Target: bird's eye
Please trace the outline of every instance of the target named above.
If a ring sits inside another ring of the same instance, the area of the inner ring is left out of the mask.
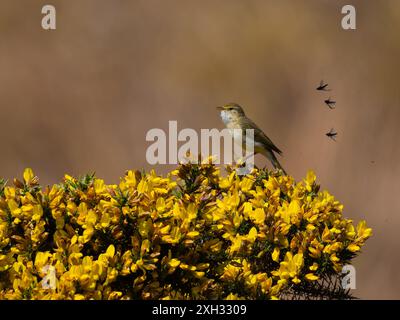
[[[230,111],[234,109],[232,108],[227,109],[230,110]]]

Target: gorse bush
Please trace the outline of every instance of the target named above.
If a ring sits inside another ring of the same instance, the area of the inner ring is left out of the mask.
[[[314,174],[310,171],[302,182],[296,184],[292,177],[265,170],[255,169],[247,176],[240,176],[229,166],[226,178],[220,174],[220,169],[210,164],[184,164],[164,178],[156,175],[154,170],[147,174],[129,170],[118,185],[107,185],[92,174],[76,179],[66,174],[62,183],[42,189],[30,168],[23,172],[23,182],[15,179],[14,186],[7,186],[3,179],[0,183],[0,299],[262,299],[297,298],[350,298],[349,292],[343,289],[340,284],[342,266],[351,262],[372,232],[363,220],[355,227],[352,221],[342,217],[343,206],[326,191],[320,191]]]

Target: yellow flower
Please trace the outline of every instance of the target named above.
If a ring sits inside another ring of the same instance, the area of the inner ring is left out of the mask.
[[[357,245],[353,243],[353,244],[348,245],[347,248],[348,250],[352,252],[356,252],[360,250],[360,246]]]
[[[35,263],[34,264],[36,268],[39,272],[42,272],[43,268],[47,265],[49,264],[49,260],[52,256],[52,254],[51,253],[47,251],[48,252],[37,252],[35,259]]]
[[[34,174],[31,168],[27,168],[24,170],[23,177],[23,178],[26,184],[27,184],[33,179],[34,175]]]
[[[163,213],[166,208],[165,199],[161,197],[157,199],[156,204],[156,209],[159,213]]]
[[[139,194],[143,194],[149,191],[149,189],[150,189],[148,184],[143,178],[139,183],[137,189],[139,193]]]
[[[315,174],[310,170],[302,182],[296,183],[292,177],[277,172],[254,168],[247,176],[238,176],[233,167],[227,166],[228,176],[223,177],[219,168],[204,161],[203,165],[183,164],[165,177],[157,175],[154,170],[148,173],[129,170],[117,185],[107,185],[104,180],[88,175],[78,178],[66,175],[61,183],[42,189],[30,168],[23,172],[24,183],[15,181],[16,187],[5,186],[4,180],[0,180],[0,299],[62,299],[66,300],[101,299],[278,299],[286,297],[289,292],[296,297],[300,284],[305,281],[314,282],[327,276],[339,277],[344,262],[340,257],[356,256],[373,233],[363,220],[355,227],[352,220],[343,218],[343,206],[326,191],[318,191]],[[42,288],[50,276],[49,269],[56,280],[56,289]]]
[[[110,213],[104,212],[101,217],[100,222],[100,224],[102,228],[106,228],[110,225],[111,221],[111,218],[109,214]]]
[[[327,244],[323,250],[324,253],[330,254],[336,252],[338,252],[343,246],[341,242],[339,242],[335,241],[330,244]]]
[[[332,235],[328,227],[326,225],[322,235],[322,241],[327,242],[329,242],[331,238]]]
[[[173,258],[175,259],[172,259],[169,263],[170,266],[176,268],[174,267],[178,267],[179,266],[181,262],[177,259]]]
[[[199,236],[199,232],[197,231],[190,231],[192,232],[188,232],[186,235],[186,237],[190,238],[194,238],[198,236]]]
[[[235,172],[235,171],[231,173],[228,178],[222,179],[221,180],[219,184],[219,186],[221,189],[225,189],[229,188],[232,184],[236,173]]]
[[[247,177],[244,177],[242,181],[239,183],[240,187],[243,192],[249,192],[251,189],[253,185],[254,181],[255,180]]]
[[[309,268],[311,271],[316,271],[318,268],[318,264],[314,262]]]
[[[217,206],[222,209],[226,212],[233,211],[231,210],[236,209],[240,202],[240,198],[238,192],[236,191],[232,193],[228,192],[228,193],[222,200],[218,199],[217,200]]]
[[[135,187],[137,183],[136,179],[136,175],[135,175],[134,171],[130,170],[126,173],[125,178],[125,182],[128,188],[133,188]]]
[[[295,201],[291,201],[289,205],[285,204],[284,205],[280,214],[282,218],[285,223],[289,224],[291,223],[296,224],[299,222],[302,212],[299,201],[297,200],[293,200]]]
[[[111,292],[108,298],[110,300],[116,300],[120,298],[122,298],[120,297],[124,294],[122,292],[118,291],[114,291],[112,292]]]
[[[256,228],[254,227],[252,227],[247,237],[247,240],[251,242],[249,243],[254,243],[255,239],[256,241],[257,235],[258,233]]]
[[[114,245],[110,245],[107,249],[105,254],[109,257],[111,258],[113,257],[115,253],[115,249]]]
[[[224,269],[224,271],[220,278],[222,279],[220,280],[230,281],[234,281],[237,277],[240,272],[240,268],[231,264],[228,264]]]
[[[312,273],[309,273],[305,275],[305,278],[310,281],[315,281],[319,279],[319,277]]]
[[[302,253],[299,253],[293,256],[291,252],[287,252],[284,259],[285,260],[280,263],[280,267],[279,270],[275,271],[272,272],[272,274],[281,278],[281,279],[296,278],[296,277],[299,273],[302,267],[304,262]],[[295,279],[295,282],[297,282],[297,279]]]
[[[150,219],[146,220],[140,220],[138,226],[138,230],[140,234],[143,238],[147,238],[152,230],[153,230],[153,225]]]
[[[363,220],[362,221],[361,220],[357,226],[357,233],[358,239],[362,239],[364,240],[368,238],[372,235],[372,229],[366,227],[366,222],[367,221]]]
[[[307,230],[307,231],[311,232],[315,230],[316,227],[312,224],[307,224],[306,228]]]
[[[309,249],[308,247],[308,249],[310,253],[309,255],[314,258],[319,258],[321,255],[324,248],[324,246],[315,239],[311,242]]]
[[[273,261],[278,262],[279,260],[280,249],[277,247],[275,247],[272,253],[272,257]]]
[[[243,299],[236,294],[231,293],[224,299],[227,300],[241,300]]]
[[[356,234],[354,226],[350,223],[349,222],[346,226],[346,235],[348,239],[353,239]]]
[[[336,255],[335,253],[330,256],[330,260],[335,263],[336,262],[340,261],[340,260]]]
[[[94,182],[94,187],[95,191],[97,194],[101,194],[105,192],[106,191],[106,187],[104,181],[104,180],[99,179],[95,179]]]
[[[309,170],[307,174],[306,179],[304,181],[306,185],[306,189],[309,193],[312,189],[312,187],[316,180],[316,178],[315,173],[311,170]]]
[[[293,283],[297,284],[301,282],[301,281],[296,275],[292,280]]]
[[[240,250],[242,246],[243,241],[243,237],[239,235],[235,235],[237,236],[232,239],[231,240],[232,244],[231,244],[229,252],[231,255]]]
[[[255,223],[259,225],[263,224],[266,216],[263,208],[257,208],[253,211],[248,212],[250,219],[255,222]]]

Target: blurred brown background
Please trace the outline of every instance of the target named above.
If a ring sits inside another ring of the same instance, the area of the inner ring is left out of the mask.
[[[345,205],[345,215],[355,220],[365,219],[375,232],[355,264],[357,273],[357,297],[371,299],[400,299],[399,247],[400,195],[400,150],[398,146],[400,47],[400,4],[399,0],[365,1],[292,0],[224,1],[153,0],[121,1],[93,0],[70,1],[52,0],[57,10],[57,31],[46,31],[41,28],[41,7],[49,2],[40,1],[2,0],[0,6],[0,81],[1,141],[0,176],[10,179],[21,175],[24,167],[31,166],[44,184],[56,183],[66,173],[77,175],[94,171],[109,183],[116,183],[128,168],[150,168],[145,159],[146,148],[150,145],[144,138],[150,128],[168,128],[168,120],[178,120],[178,128],[223,128],[215,107],[227,102],[235,101],[245,106],[248,113],[284,152],[283,165],[297,179],[302,179],[310,168],[314,169],[323,188],[327,189]],[[344,31],[341,27],[341,6],[350,3],[357,8],[357,31]],[[327,93],[316,92],[315,88],[321,79],[325,79],[333,90]],[[336,144],[324,135],[332,126],[339,132]],[[322,101],[330,96],[337,101],[337,109],[329,110]],[[157,171],[164,174],[169,168],[158,165]]]

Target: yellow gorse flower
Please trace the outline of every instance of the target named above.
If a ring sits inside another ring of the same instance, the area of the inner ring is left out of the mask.
[[[200,165],[184,164],[164,177],[159,176],[153,171],[146,173],[129,170],[117,185],[110,185],[90,174],[78,179],[66,174],[62,182],[42,190],[31,168],[24,170],[22,181],[14,179],[14,186],[6,186],[5,181],[0,179],[0,299],[246,299],[277,299],[295,295],[299,287],[304,290],[325,277],[339,274],[343,265],[350,263],[372,233],[363,220],[356,226],[342,215],[343,206],[326,191],[319,191],[315,175],[311,170],[302,182],[296,183],[292,177],[257,169],[245,176],[238,176],[232,167],[227,167],[228,175],[223,178],[218,167],[206,162]]]

